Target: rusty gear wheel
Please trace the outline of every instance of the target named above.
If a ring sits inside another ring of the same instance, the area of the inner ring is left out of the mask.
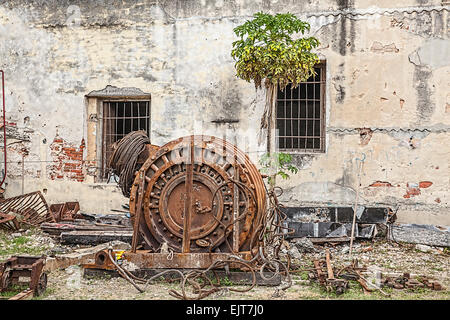
[[[186,237],[184,228],[185,210],[185,202],[189,194],[192,207],[190,211],[189,244],[189,252],[210,252],[214,250],[224,252],[233,252],[237,250],[248,250],[252,245],[257,223],[265,210],[265,188],[260,174],[247,155],[233,145],[219,138],[208,136],[189,136],[174,140],[161,147],[145,161],[135,178],[130,194],[130,212],[134,224],[136,213],[143,214],[138,226],[139,243],[146,249],[157,252],[165,242],[174,252],[181,252]],[[189,170],[192,170],[192,184],[186,184],[186,178]],[[193,154],[194,161],[190,162],[190,154]],[[189,148],[193,145],[193,151]]]

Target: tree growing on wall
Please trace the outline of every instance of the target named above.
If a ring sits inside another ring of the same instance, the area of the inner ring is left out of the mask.
[[[309,23],[300,20],[293,14],[289,13],[273,15],[257,12],[252,19],[234,28],[234,32],[239,39],[233,42],[231,55],[235,61],[237,77],[249,82],[253,81],[257,90],[264,85],[266,89],[266,105],[261,121],[261,128],[270,129],[270,120],[272,116],[273,103],[277,88],[284,90],[290,83],[294,88],[314,74],[314,66],[319,61],[318,56],[311,51],[319,45],[319,41],[314,37],[298,37],[294,39],[294,35],[302,35],[311,29]],[[262,158],[263,165],[269,165],[283,163],[280,168],[296,173],[292,166],[288,165],[289,155],[279,154],[271,154],[269,149],[269,154]],[[289,177],[284,170],[276,172],[284,178]],[[271,182],[274,183],[274,176]]]

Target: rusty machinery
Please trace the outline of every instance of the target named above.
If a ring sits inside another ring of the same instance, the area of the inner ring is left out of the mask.
[[[25,286],[28,288],[17,295],[12,299],[21,299],[28,298],[30,295],[39,296],[45,291],[47,284],[47,274],[43,270],[45,263],[45,257],[31,256],[14,256],[0,263],[0,292],[8,291],[15,286]]]
[[[119,183],[124,194],[129,197],[130,214],[133,225],[132,249],[123,253],[123,258],[132,262],[141,268],[207,268],[216,261],[229,258],[230,254],[248,261],[256,254],[259,240],[264,228],[262,220],[266,209],[266,191],[262,176],[246,154],[225,140],[212,136],[194,135],[176,139],[160,147],[152,145],[144,131],[135,131],[126,136],[116,144],[110,162],[113,172],[120,177]],[[105,267],[112,264],[105,253],[100,253],[101,258],[96,260],[96,267]]]

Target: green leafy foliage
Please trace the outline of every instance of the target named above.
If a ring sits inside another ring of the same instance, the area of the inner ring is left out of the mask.
[[[236,61],[235,65],[238,77],[249,82],[253,80],[257,88],[261,86],[263,80],[268,81],[266,84],[278,85],[280,89],[284,89],[289,82],[295,87],[301,82],[306,81],[314,72],[314,66],[319,60],[317,54],[310,52],[320,44],[317,38],[311,37],[294,39],[290,36],[299,33],[303,34],[311,28],[307,22],[303,22],[291,13],[271,15],[259,12],[254,15],[254,19],[247,21],[233,30],[240,40],[233,42],[232,57]]]
[[[269,175],[268,180],[269,184],[275,184],[275,177],[278,175],[284,179],[288,179],[290,177],[288,173],[289,172],[294,174],[298,172],[298,168],[292,164],[292,155],[284,153],[278,152],[273,153],[267,153],[262,156],[259,161],[262,167],[260,171]]]

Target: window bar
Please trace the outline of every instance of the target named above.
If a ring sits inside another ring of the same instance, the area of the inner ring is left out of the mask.
[[[122,129],[122,134],[120,136],[123,136],[125,132],[126,112],[125,114],[126,110],[125,111],[126,107],[126,103],[124,102],[123,102],[122,111],[122,118],[123,122]],[[116,139],[116,141],[119,140],[119,136]]]
[[[301,138],[300,140],[301,133],[300,126],[301,128],[300,122],[301,124],[301,119],[300,121],[301,115],[301,96],[300,85],[298,85],[297,90],[298,90],[297,97],[298,95],[297,106],[297,125],[298,131],[297,144],[297,148],[299,149],[301,148],[300,144]]]
[[[322,151],[325,150],[325,112],[324,108],[325,102],[325,92],[323,84],[325,80],[325,66],[324,66],[320,68],[320,118],[321,129],[320,136],[320,143],[321,141],[320,147]]]
[[[106,131],[106,121],[107,123],[106,116],[106,109],[107,102],[103,102],[103,113],[102,118],[103,116],[102,125],[103,123],[102,134],[104,138],[107,139],[107,136],[105,135]],[[105,154],[106,150],[105,145],[106,145],[105,140],[102,146],[101,170],[101,174],[103,178],[105,175]]]
[[[131,115],[130,119],[131,125],[131,131],[135,131],[133,130],[134,122],[133,115],[134,117],[133,108],[134,102],[132,102],[134,101],[130,102],[131,106],[131,111],[130,109]]]
[[[315,144],[316,140],[315,135],[315,108],[316,104],[315,97],[315,76],[313,76],[313,85],[312,83],[313,89],[313,123],[313,140],[312,148],[315,149]]]
[[[291,125],[290,126],[290,134],[291,138],[290,139],[291,143],[290,145],[290,149],[293,149],[293,136],[294,132],[293,127],[293,113],[292,109],[293,95],[293,91],[292,84],[290,88],[291,93],[290,109],[290,121]]]
[[[112,103],[108,101],[106,104],[105,117],[106,119],[104,123],[105,123],[106,140],[104,146],[105,150],[104,155],[104,165],[105,173],[104,177],[106,178],[107,173],[106,171],[108,163],[107,164],[109,157],[109,151],[108,149],[111,144],[111,142],[112,138],[110,134],[111,132],[112,121],[111,119]]]
[[[149,129],[149,110],[148,101],[146,104],[145,110],[146,108],[145,113],[146,111],[146,119],[145,124],[146,122],[146,128],[145,128],[148,133]]]
[[[304,149],[306,150],[308,145],[307,146],[308,136],[308,86],[306,82],[305,85],[305,110],[306,114],[305,119],[306,117],[305,124],[305,145]]]
[[[111,144],[111,138],[112,140],[111,132],[113,132],[113,128],[114,124],[112,118],[113,118],[112,113],[114,111],[113,107],[112,102],[109,101],[104,104],[105,108],[104,109],[105,115],[104,113],[105,122],[104,120],[106,138],[105,141],[104,146],[103,146],[105,151],[104,151],[103,155],[104,159],[104,178],[108,177],[107,176],[107,171],[106,173],[107,166],[107,162],[109,158],[109,152],[108,148]]]

